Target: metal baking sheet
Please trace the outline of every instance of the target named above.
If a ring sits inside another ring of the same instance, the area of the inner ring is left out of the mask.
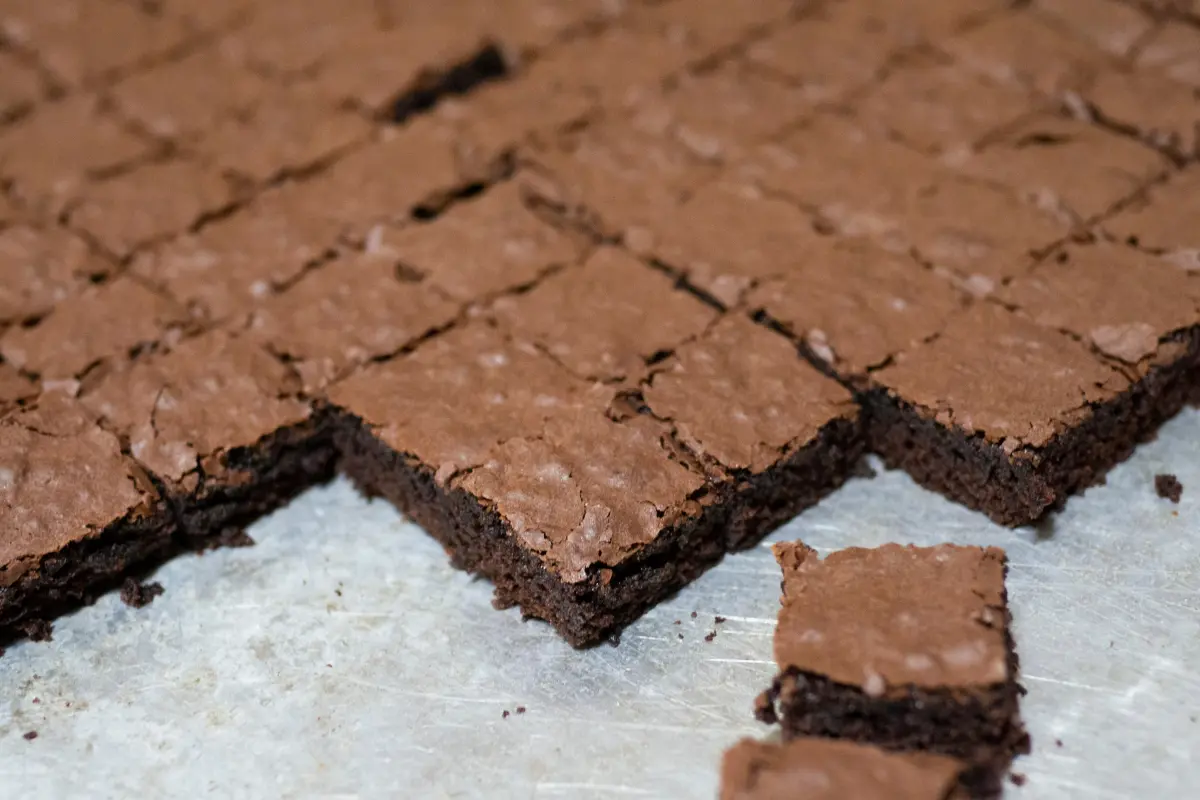
[[[314,490],[250,530],[258,546],[183,558],[158,571],[166,593],[145,610],[128,609],[112,596],[56,624],[53,643],[16,645],[0,661],[0,797],[117,797],[714,798],[720,754],[738,737],[766,733],[750,716],[751,700],[772,676],[771,639],[780,576],[766,547],[733,557],[628,630],[619,645],[576,653],[544,625],[491,609],[489,584],[452,570],[438,546],[382,502],[367,503],[342,481]],[[777,533],[772,539],[801,538],[823,550],[898,541],[1000,544],[1011,554],[1010,593],[1027,694],[1023,707],[1036,750],[1015,767],[1029,779],[1010,798],[1183,798],[1200,784],[1200,534],[1200,413],[1188,410],[1096,487],[1043,527],[1010,532],[920,489],[899,472],[857,480]],[[1153,475],[1176,472],[1186,487],[1179,507],[1154,496]]]

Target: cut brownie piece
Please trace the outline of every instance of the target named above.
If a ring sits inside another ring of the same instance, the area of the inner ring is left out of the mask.
[[[896,750],[922,750],[959,757],[1002,770],[1017,753],[1028,752],[1028,738],[1018,716],[1017,660],[1010,632],[1005,588],[1006,558],[1002,549],[950,545],[922,548],[892,544],[873,549],[849,548],[821,558],[813,549],[798,542],[774,545],[783,573],[781,609],[773,643],[780,672],[769,691],[757,702],[759,716],[767,722],[780,717],[785,739],[816,736],[865,742]]]
[[[319,391],[348,370],[371,359],[393,355],[430,332],[447,325],[458,315],[460,306],[431,289],[419,276],[403,269],[397,259],[384,252],[350,252],[306,274],[285,291],[266,300],[254,314],[248,328],[250,337],[290,364],[300,376],[304,392],[311,394]]]
[[[758,431],[749,415],[738,431],[756,438],[736,444],[729,459],[752,459],[729,477],[703,468],[662,421],[618,402],[606,412],[613,394],[577,379],[535,351],[507,341],[497,331],[475,322],[435,338],[409,355],[368,367],[330,389],[330,401],[344,413],[339,432],[344,468],[367,493],[385,496],[447,547],[456,566],[488,576],[495,584],[498,603],[518,604],[526,615],[547,619],[574,646],[590,645],[613,633],[718,561],[729,545],[728,530],[764,533],[784,506],[814,499],[846,475],[858,441],[853,404],[820,400],[819,376],[796,358],[784,340],[777,340],[787,358],[751,361],[756,367],[808,370],[807,403],[797,406],[794,394],[753,401],[797,422],[793,427],[776,420]],[[702,366],[721,343],[697,346],[693,369],[664,379],[663,395],[650,400],[663,408],[679,407],[679,419],[694,425],[696,441],[715,450],[735,435],[722,431],[699,394],[724,382],[726,398],[756,386],[743,371],[717,375]],[[744,496],[771,490],[771,503],[739,504]],[[776,460],[784,465],[781,475],[771,472]]]
[[[687,292],[675,288],[670,278],[649,268],[621,249],[605,246],[596,250],[577,268],[565,269],[547,278],[530,292],[498,299],[493,306],[493,314],[515,338],[532,343],[578,377],[605,382],[636,381],[644,375],[650,364],[688,339],[698,336],[718,313]]]
[[[955,168],[967,174],[1008,186],[1020,193],[1028,203],[1056,211],[1071,223],[1083,223],[1111,210],[1165,172],[1170,166],[1166,159],[1149,148],[1096,126],[1049,113],[1042,113],[1023,120],[1011,129],[990,139],[977,152],[961,153],[952,162]]]
[[[87,373],[103,368],[177,335],[178,329],[186,320],[186,311],[126,275],[105,284],[88,287],[78,294],[60,303],[35,325],[13,327],[0,336],[0,354],[13,365],[48,381],[81,379]]]
[[[724,316],[702,336],[683,345],[646,379],[640,391],[647,411],[670,424],[674,439],[710,473],[730,512],[724,533],[726,549],[746,548],[842,484],[855,467],[862,452],[859,411],[847,390],[819,373],[799,358],[793,346],[784,338],[738,315]]]
[[[825,239],[806,249],[800,262],[749,292],[746,306],[797,340],[808,358],[844,381],[863,387],[870,371],[885,365],[895,356],[936,334],[953,314],[965,304],[965,297],[948,283],[907,256],[891,254],[863,241]]]
[[[893,363],[871,374],[876,387],[864,396],[871,422],[870,445],[890,467],[903,467],[917,482],[1009,526],[1026,524],[1065,502],[1067,496],[1094,483],[1163,420],[1163,406],[1176,400],[1172,395],[1150,396],[1132,386],[1128,376],[1102,362],[1084,345],[1063,334],[1038,325],[986,301],[950,319],[936,339],[897,357]]]
[[[173,550],[174,519],[169,507],[137,465],[122,452],[117,436],[100,428],[79,404],[58,391],[42,395],[35,406],[0,420],[0,528],[6,533],[0,539],[0,639],[45,632],[44,621],[86,600],[134,570],[168,557]]]
[[[60,227],[14,224],[7,227],[0,226],[0,325],[19,321],[28,323],[45,315],[57,304],[85,287],[89,281],[106,276],[113,269],[112,265],[92,255],[83,240]]]
[[[116,370],[83,395],[82,401],[127,441],[130,454],[150,473],[169,499],[191,546],[212,546],[244,525],[284,504],[302,489],[333,476],[334,455],[326,419],[294,396],[299,387],[291,370],[246,339],[219,330],[185,341],[169,353],[155,354]]]
[[[578,261],[587,248],[583,237],[559,229],[542,220],[528,206],[519,181],[507,181],[491,188],[481,195],[451,206],[431,224],[414,224],[398,228],[381,228],[371,241],[371,246],[402,264],[408,272],[425,277],[429,284],[459,302],[476,301],[532,285],[543,276]]]
[[[922,800],[964,800],[992,795],[996,790],[962,762],[950,757],[926,753],[894,753],[870,745],[814,738],[799,738],[780,745],[744,739],[726,752],[722,761],[720,800]]]

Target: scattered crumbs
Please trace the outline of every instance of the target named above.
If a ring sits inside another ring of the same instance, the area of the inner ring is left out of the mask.
[[[681,625],[681,620],[677,619],[678,620],[675,620],[673,624],[676,625]]]
[[[678,639],[682,640],[684,639],[684,635],[681,633],[677,633]]]
[[[1159,474],[1155,476],[1154,483],[1157,495],[1174,503],[1179,504],[1183,489],[1183,486],[1174,474]]]
[[[1013,785],[1020,787],[1025,785],[1027,781],[1027,777],[1023,774],[1014,772],[1010,774],[1010,780]]]
[[[1177,517],[1179,516],[1179,512],[1176,510],[1172,510],[1171,514],[1172,514],[1173,517]]]
[[[1055,745],[1060,748],[1063,747],[1063,743],[1061,739],[1056,737],[1055,741]]]
[[[714,616],[714,622],[716,625],[720,625],[726,622],[726,618],[721,616]]]
[[[526,713],[526,707],[522,706],[518,706],[516,709],[516,713],[518,714],[522,714]]]
[[[120,599],[127,606],[137,609],[143,608],[151,603],[157,597],[163,594],[164,588],[159,582],[142,583],[131,577],[124,580],[120,592]]]
[[[697,618],[698,614],[696,611],[692,611],[690,616],[693,619]]]
[[[341,597],[343,596],[342,590],[339,588],[334,590],[336,591],[335,592],[336,596]]]
[[[328,668],[332,668],[332,664],[331,663],[327,663],[325,666]]]
[[[714,630],[706,634],[704,638],[704,642],[711,642],[715,639],[716,635],[716,631]]]
[[[32,730],[23,734],[23,738],[28,741],[32,741],[38,737],[38,731]]]
[[[502,719],[506,719],[510,716],[510,712],[507,710],[503,710],[502,713]]]
[[[33,697],[31,702],[34,704],[39,704],[41,699],[37,697]]]
[[[615,648],[619,646],[621,641],[620,632],[611,636],[608,641],[609,646]]]

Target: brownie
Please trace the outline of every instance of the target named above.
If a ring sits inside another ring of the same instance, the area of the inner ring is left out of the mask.
[[[82,239],[60,227],[17,223],[5,227],[0,222],[0,324],[35,321],[72,295],[82,291],[89,281],[104,277],[113,270],[113,265],[93,255]]]
[[[936,335],[956,311],[963,307],[967,298],[946,281],[905,255],[892,254],[866,242],[824,239],[807,248],[804,260],[784,273],[763,281],[746,296],[746,308],[797,341],[808,359],[851,385],[863,387],[869,383],[869,372],[887,365],[895,356]]]
[[[849,548],[821,557],[813,549],[798,542],[777,544],[774,551],[783,571],[781,608],[773,646],[780,674],[757,704],[760,719],[781,719],[784,739],[814,736],[869,743],[895,750],[918,750],[954,756],[1001,771],[1014,755],[1028,751],[1028,740],[1018,715],[1017,659],[1010,633],[1005,587],[1006,557],[1001,549],[944,545],[922,548],[891,543],[875,549]]]
[[[303,391],[313,395],[355,367],[370,360],[391,356],[451,322],[459,315],[459,305],[429,287],[420,274],[405,270],[401,261],[385,251],[347,253],[307,273],[285,291],[264,300],[248,324],[248,335],[284,361],[299,375]]]
[[[964,800],[995,794],[984,779],[955,758],[928,753],[894,753],[866,744],[815,738],[798,738],[783,744],[773,744],[744,739],[725,752],[722,762],[720,800],[892,800]]]
[[[371,366],[330,389],[330,401],[343,415],[338,435],[344,470],[369,494],[384,496],[441,541],[457,566],[492,579],[500,605],[519,605],[525,615],[548,620],[573,646],[590,645],[618,631],[642,612],[717,562],[728,547],[746,545],[843,480],[860,450],[856,411],[843,392],[807,367],[783,341],[741,319],[732,330],[762,335],[766,354],[730,376],[703,369],[717,354],[731,362],[736,341],[712,331],[718,338],[686,345],[677,355],[680,363],[646,399],[648,410],[614,400],[612,391],[576,378],[549,359],[477,321],[436,338],[413,353]],[[723,430],[722,400],[706,400],[699,391],[724,384],[724,397],[756,388],[751,376],[767,384],[767,397],[753,401],[786,417],[759,427],[751,416],[732,433]],[[790,368],[801,376],[780,384],[770,371]],[[782,390],[806,390],[811,400],[801,405]],[[722,455],[733,462],[722,472],[716,460]],[[678,438],[693,429],[693,446]],[[678,412],[671,424],[662,415]]]
[[[479,300],[530,287],[545,276],[579,260],[588,245],[584,238],[553,226],[538,216],[529,206],[518,179],[497,184],[481,195],[456,204],[437,217],[432,223],[380,228],[372,241],[372,246],[401,263],[409,274],[420,276],[439,291],[459,302]]]
[[[498,299],[493,305],[492,313],[515,339],[531,343],[579,378],[607,382],[638,381],[651,364],[689,339],[699,336],[716,317],[717,312],[690,294],[676,289],[669,277],[652,270],[621,249],[606,246],[594,250],[579,267],[565,269],[550,276],[529,292]],[[646,308],[655,308],[654,315],[645,313]]]
[[[45,621],[119,583],[125,575],[174,553],[175,520],[167,503],[154,487],[151,479],[123,452],[117,436],[99,427],[83,407],[62,392],[50,392],[29,408],[0,420],[0,508],[6,533],[0,543],[0,639],[48,630]]]
[[[113,364],[176,336],[187,318],[184,309],[127,276],[122,276],[104,284],[86,287],[79,293],[64,300],[33,325],[13,327],[0,336],[0,356],[17,368],[38,376],[44,381],[74,381],[82,379],[90,373],[98,374]]]
[[[170,502],[188,546],[203,547],[221,543],[221,538],[280,506],[302,490],[333,475],[334,459],[330,428],[326,417],[295,397],[300,383],[288,366],[241,337],[219,330],[183,341],[170,352],[153,354],[115,370],[83,394],[82,402],[127,444],[129,454],[143,467]]]
[[[1172,370],[1154,371],[1155,380],[1136,383],[1123,371],[1097,358],[1085,344],[986,301],[950,319],[937,338],[904,354],[871,375],[875,387],[863,396],[871,423],[870,446],[891,467],[902,467],[919,483],[1009,526],[1030,523],[1064,503],[1068,495],[1095,483],[1182,402]]]
[[[1170,500],[1173,503],[1179,504],[1183,490],[1183,485],[1174,474],[1159,474],[1155,476],[1155,485],[1156,493],[1159,497]]]
[[[992,137],[975,152],[962,153],[952,163],[964,173],[1011,187],[1031,203],[1056,210],[1070,223],[1083,223],[1110,211],[1164,174],[1170,165],[1163,157],[1135,142],[1098,127],[1053,114],[1044,112],[1024,119],[1000,134]]]

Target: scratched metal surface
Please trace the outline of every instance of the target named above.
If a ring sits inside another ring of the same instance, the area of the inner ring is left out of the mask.
[[[720,753],[740,736],[765,732],[749,718],[750,700],[771,678],[770,641],[779,577],[767,548],[734,557],[628,630],[619,647],[572,652],[539,623],[522,623],[515,611],[494,612],[488,585],[450,569],[438,547],[381,503],[367,504],[341,482],[309,493],[251,531],[259,546],[181,559],[158,572],[167,593],[144,610],[127,609],[111,596],[57,624],[53,643],[16,645],[0,661],[0,797],[258,797],[713,798]],[[1010,798],[1184,797],[1200,783],[1200,683],[1195,666],[1200,663],[1200,413],[1189,411],[1167,426],[1160,437],[1042,530],[1007,531],[919,489],[900,473],[856,481],[776,534],[827,549],[897,540],[1002,544],[1011,553],[1010,591],[1028,695],[1023,706],[1036,750],[1016,767],[1029,781]],[[1187,488],[1178,509],[1153,495],[1152,478],[1158,471],[1176,472]]]

